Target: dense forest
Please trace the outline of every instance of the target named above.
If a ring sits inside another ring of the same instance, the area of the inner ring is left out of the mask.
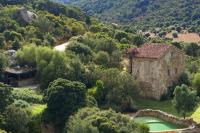
[[[70,4],[78,6],[86,12],[87,14],[92,15],[104,21],[128,25],[136,26],[138,30],[139,29],[142,30],[146,30],[150,29],[154,27],[165,27],[177,25],[178,26],[191,28],[196,29],[199,33],[200,31],[199,27],[200,23],[199,21],[200,17],[200,2],[196,0],[168,0],[170,1],[162,0],[114,0],[116,1],[110,0],[89,0],[91,1],[85,0],[57,0],[66,3],[70,3]]]
[[[137,82],[130,74],[127,67],[127,52],[128,48],[136,48],[145,43],[164,43],[168,45],[173,45],[186,53],[186,69],[178,81],[168,88],[168,92],[162,96],[161,101],[172,100],[175,94],[179,98],[179,91],[181,87],[187,92],[186,96],[191,99],[188,103],[192,108],[187,110],[181,106],[176,106],[173,111],[177,109],[179,115],[184,112],[184,115],[192,110],[196,103],[196,95],[200,96],[200,75],[199,71],[200,59],[200,46],[196,43],[184,43],[172,42],[172,39],[162,37],[164,33],[162,31],[156,32],[159,36],[152,38],[149,34],[137,34],[137,27],[124,26],[103,21],[88,15],[93,15],[97,17],[101,16],[107,17],[112,14],[114,22],[119,21],[125,23],[131,20],[137,22],[139,17],[136,12],[144,17],[145,23],[149,22],[148,26],[153,25],[157,18],[152,19],[152,21],[146,21],[149,16],[153,16],[153,5],[160,9],[162,4],[166,4],[165,9],[174,8],[168,3],[177,4],[170,1],[159,1],[157,7],[153,1],[142,1],[143,3],[128,1],[106,1],[98,3],[98,1],[91,2],[95,8],[89,10],[89,5],[83,1],[79,3],[72,2],[76,5],[84,6],[86,13],[80,9],[69,4],[65,5],[47,0],[0,0],[0,47],[1,51],[0,56],[0,85],[0,132],[29,133],[53,132],[60,133],[149,133],[149,127],[144,124],[139,124],[123,113],[135,112],[140,109],[144,108],[138,91],[139,87]],[[37,70],[34,81],[40,85],[33,89],[27,88],[16,88],[3,83],[5,76],[3,72],[7,67],[24,68],[34,68]],[[195,8],[191,13],[189,18],[181,14],[180,18],[171,18],[162,16],[165,22],[169,22],[170,26],[173,19],[175,25],[174,29],[179,32],[184,29],[178,25],[184,22],[190,22],[186,26],[194,26],[198,24],[198,2],[194,5],[192,0],[188,7]],[[126,9],[128,5],[131,7],[144,7],[142,14],[139,8],[135,8],[136,11],[132,10],[123,16],[123,22],[119,18],[123,13],[119,11],[117,16],[115,11]],[[54,47],[67,42],[69,45],[62,52],[54,49]],[[14,57],[10,57],[7,52],[13,49],[16,53]],[[184,6],[188,1],[181,2],[180,7]],[[156,13],[169,12],[163,10]],[[106,9],[111,11],[106,15]],[[149,100],[142,102],[148,104]],[[147,12],[152,11],[147,17]],[[173,93],[176,88],[177,94]],[[138,27],[143,23],[138,23]],[[187,21],[182,19],[183,16]],[[113,8],[120,7],[116,9]]]

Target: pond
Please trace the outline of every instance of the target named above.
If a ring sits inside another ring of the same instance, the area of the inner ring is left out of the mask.
[[[166,131],[171,130],[169,131],[174,130],[186,128],[184,126],[178,125],[168,122],[162,120],[154,117],[138,117],[134,118],[134,120],[135,122],[147,124],[150,128],[151,133],[152,132],[159,131]]]

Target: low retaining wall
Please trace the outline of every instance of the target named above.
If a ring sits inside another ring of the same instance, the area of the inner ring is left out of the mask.
[[[149,109],[145,110],[142,110],[138,111],[135,115],[135,117],[146,116],[150,116],[158,118],[165,121],[173,123],[179,125],[189,126],[193,125],[197,125],[197,123],[191,119],[185,118],[187,119],[180,118],[173,115],[171,115],[162,111],[158,110],[154,110]]]
[[[185,118],[187,119],[180,118],[173,115],[171,115],[162,111],[158,110],[154,110],[149,109],[145,110],[141,110],[136,113],[133,117],[133,118],[138,117],[142,117],[147,116],[154,117],[158,118],[167,122],[173,123],[177,125],[182,125],[186,127],[185,129],[174,131],[169,131],[157,132],[160,133],[169,133],[174,132],[172,133],[176,132],[175,133],[179,131],[185,131],[183,130],[193,129],[197,127],[199,125],[194,121],[192,120],[194,119]]]

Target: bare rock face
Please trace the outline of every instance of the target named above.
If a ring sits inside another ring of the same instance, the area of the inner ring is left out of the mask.
[[[34,12],[28,11],[25,7],[21,7],[19,10],[19,14],[23,20],[27,23],[29,23],[36,19],[38,17],[37,14],[33,13]]]

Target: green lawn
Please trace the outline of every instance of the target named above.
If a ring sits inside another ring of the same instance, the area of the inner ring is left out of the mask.
[[[174,107],[173,108],[172,100],[162,101],[149,100],[147,99],[137,98],[137,100],[135,102],[136,106],[140,109],[149,109],[160,110],[166,112],[170,114],[177,115],[175,116],[181,117],[181,115],[177,113]],[[200,104],[195,111],[187,114],[187,116],[193,118],[196,122],[200,123]]]
[[[40,104],[35,104],[31,106],[31,109],[32,115],[36,115],[41,113],[46,107],[46,105]]]
[[[200,123],[200,106],[198,106],[198,107],[193,113],[191,116],[192,119],[193,117],[193,120],[199,123]]]
[[[171,114],[178,116],[180,116],[176,111],[172,104],[172,101],[171,100],[163,101],[158,101],[146,99],[138,98],[136,101],[136,106],[140,109],[150,109],[159,110],[170,113]]]

